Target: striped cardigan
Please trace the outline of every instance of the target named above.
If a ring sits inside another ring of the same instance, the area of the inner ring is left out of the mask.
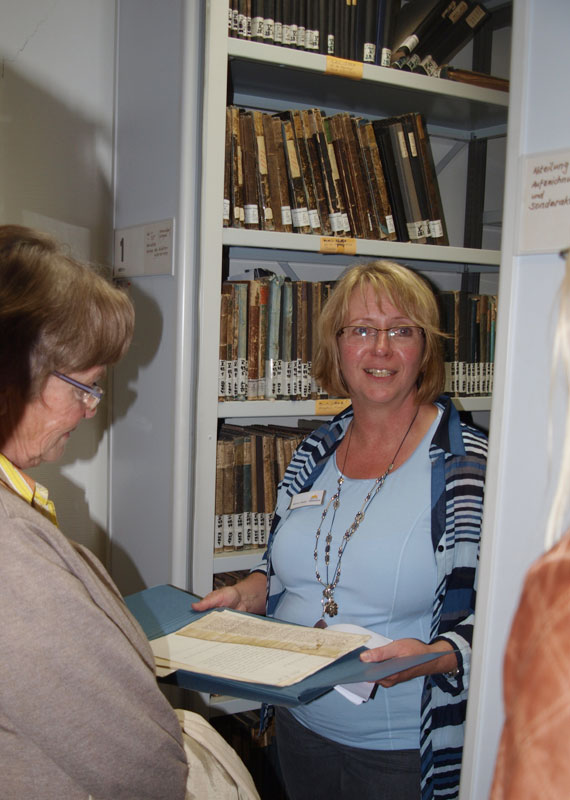
[[[445,675],[429,675],[425,678],[422,698],[420,739],[422,800],[434,798],[454,798],[458,795],[470,662],[487,448],[487,438],[483,433],[461,422],[457,411],[447,396],[441,396],[435,403],[444,412],[430,445],[430,457],[432,469],[431,502],[431,531],[437,571],[437,581],[432,613],[431,640],[445,639],[458,650],[458,674],[451,678]],[[291,496],[309,489],[340,442],[352,418],[351,406],[309,435],[296,451],[280,484],[272,527],[263,562],[255,570],[267,572],[267,614],[272,616],[283,589],[272,568],[271,555],[273,541],[288,513]]]

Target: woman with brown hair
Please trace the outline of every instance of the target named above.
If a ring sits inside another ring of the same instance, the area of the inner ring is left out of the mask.
[[[47,492],[26,471],[42,462],[59,459],[77,424],[94,416],[104,390],[98,385],[107,367],[118,362],[130,344],[135,315],[130,299],[95,270],[71,257],[62,246],[45,234],[19,226],[0,226],[0,553],[0,650],[2,657],[0,676],[0,797],[82,800],[89,798],[184,799],[188,769],[179,721],[156,684],[153,655],[146,639],[102,565],[87,549],[75,544],[58,529],[55,507]]]

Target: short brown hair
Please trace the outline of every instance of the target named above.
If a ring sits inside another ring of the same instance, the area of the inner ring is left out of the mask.
[[[3,349],[8,347],[29,365],[28,397],[39,393],[50,373],[55,370],[66,373],[84,371],[93,367],[111,365],[119,361],[129,346],[134,328],[134,310],[130,298],[103,275],[102,269],[83,263],[72,257],[66,248],[49,235],[23,226],[0,225],[0,320],[8,329],[29,331],[25,339],[0,343]]]
[[[379,303],[383,294],[391,303],[413,322],[425,331],[425,347],[420,369],[417,400],[418,404],[433,402],[444,389],[445,373],[442,350],[442,340],[445,335],[440,329],[439,310],[435,295],[428,282],[412,270],[394,262],[380,260],[354,266],[348,269],[338,281],[319,318],[317,331],[318,343],[313,369],[314,376],[318,384],[332,396],[348,396],[348,389],[341,373],[338,345],[338,332],[345,320],[351,295],[358,288],[363,294],[370,285],[374,290]]]

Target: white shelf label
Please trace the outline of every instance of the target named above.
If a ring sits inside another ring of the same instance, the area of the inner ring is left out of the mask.
[[[162,221],[139,225],[116,230],[114,241],[114,277],[128,277],[158,275],[172,275],[174,271],[173,246],[174,219],[167,219]]]
[[[555,252],[570,246],[570,150],[563,150],[531,155],[523,159],[523,201],[518,240],[518,250],[519,254]]]

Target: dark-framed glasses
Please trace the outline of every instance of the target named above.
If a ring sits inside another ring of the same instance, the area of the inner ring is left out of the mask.
[[[66,382],[74,387],[77,391],[76,393],[79,400],[91,411],[97,407],[105,391],[96,384],[88,385],[82,383],[57,371],[53,371],[52,374],[61,380]]]
[[[371,326],[357,325],[352,326],[345,326],[337,332],[337,336],[343,337],[343,342],[348,345],[361,345],[364,343],[371,343],[376,341],[380,333],[386,332],[391,343],[397,345],[409,345],[415,343],[418,339],[424,335],[424,331],[421,327],[413,325],[404,325],[396,326],[385,329],[378,328]]]

